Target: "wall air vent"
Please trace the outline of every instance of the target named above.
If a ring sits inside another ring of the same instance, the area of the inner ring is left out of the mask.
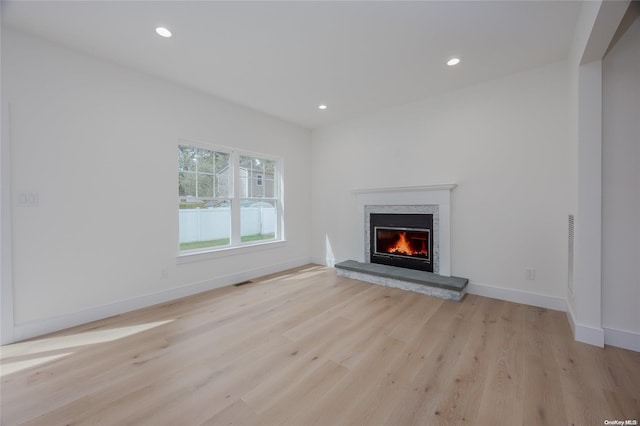
[[[574,277],[574,215],[569,213],[568,220],[568,287],[570,292],[573,293]]]

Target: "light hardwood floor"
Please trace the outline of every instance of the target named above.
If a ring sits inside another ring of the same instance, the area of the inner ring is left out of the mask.
[[[147,424],[152,425],[445,425],[603,425],[605,420],[640,419],[640,353],[609,347],[602,349],[574,342],[564,313],[470,295],[461,302],[453,302],[338,277],[332,269],[312,265],[237,286],[227,287],[2,348],[1,420],[3,425]]]

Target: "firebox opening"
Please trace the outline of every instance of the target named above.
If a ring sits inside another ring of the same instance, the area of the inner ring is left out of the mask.
[[[433,272],[433,265],[431,261],[433,245],[433,214],[422,214],[370,213],[370,241],[369,246],[370,262],[406,268]]]
[[[381,255],[403,256],[404,257],[429,259],[429,237],[430,231],[426,230],[411,228],[393,228],[375,227],[375,242],[374,253]]]

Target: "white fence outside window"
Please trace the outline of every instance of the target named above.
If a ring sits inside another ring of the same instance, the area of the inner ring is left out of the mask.
[[[231,216],[230,207],[214,208],[179,209],[179,242],[182,243],[230,238]],[[241,236],[275,233],[276,217],[276,209],[272,207],[250,207],[241,209]]]

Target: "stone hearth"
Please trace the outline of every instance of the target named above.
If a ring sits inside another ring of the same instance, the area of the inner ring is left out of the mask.
[[[466,287],[469,279],[456,277],[445,277],[429,272],[378,264],[357,262],[358,261],[349,260],[335,265],[338,275],[371,283],[405,290],[455,301],[460,301],[466,292]]]

